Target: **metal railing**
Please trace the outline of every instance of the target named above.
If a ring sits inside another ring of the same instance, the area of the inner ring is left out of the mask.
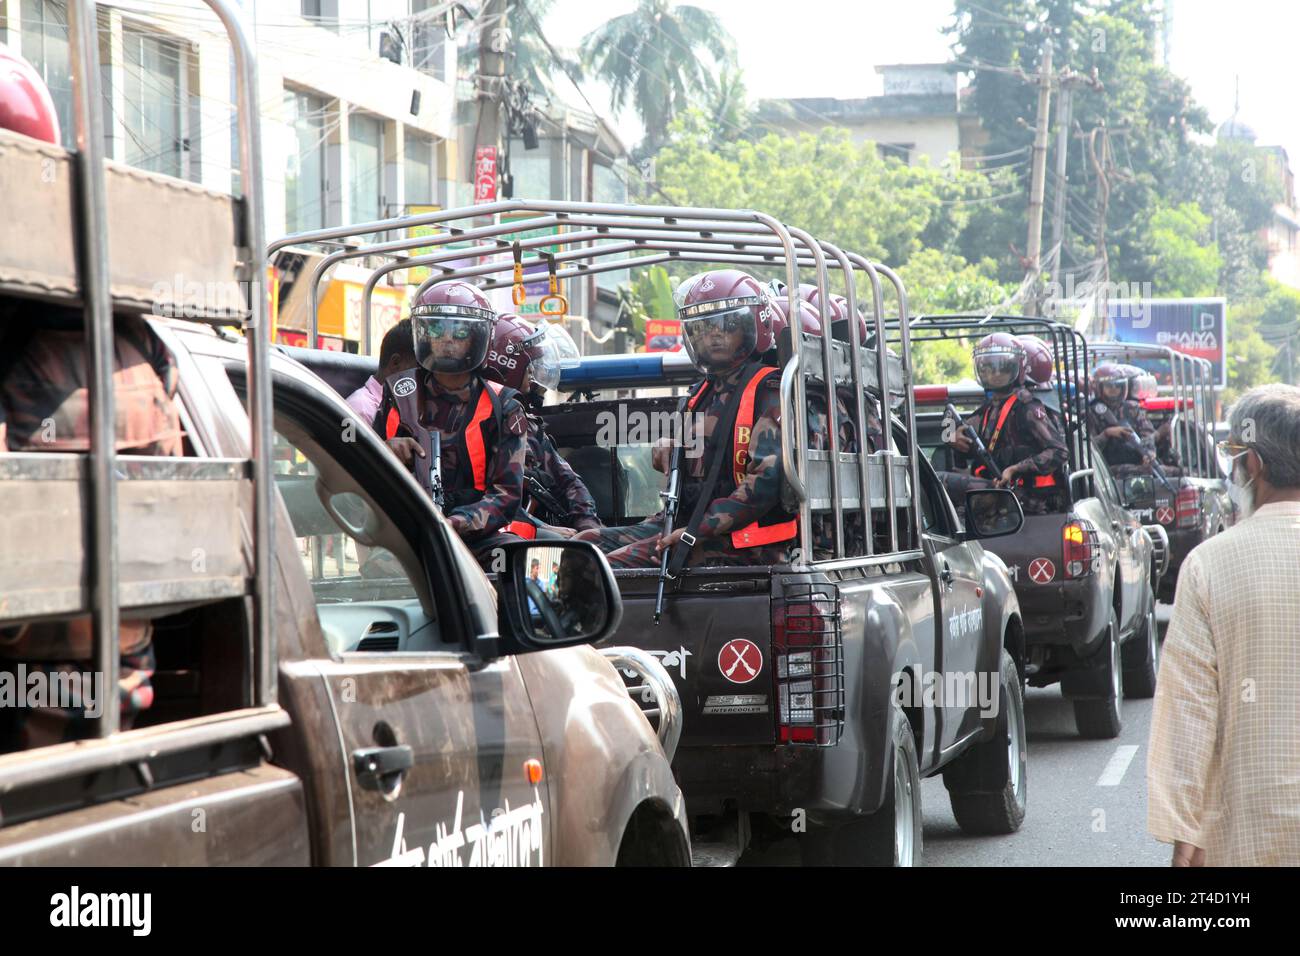
[[[112,229],[107,212],[101,82],[95,0],[68,0],[68,18],[76,141],[76,206],[78,273],[89,349],[90,489],[93,561],[88,562],[95,669],[104,675],[105,687],[116,687],[120,678],[119,641],[118,542],[115,431],[113,304],[109,276]],[[269,341],[264,320],[266,306],[260,253],[264,236],[257,70],[253,49],[239,10],[232,0],[204,0],[224,25],[233,50],[244,205],[243,234],[239,239],[248,299],[247,338],[250,370],[248,396],[253,484],[253,607],[254,677],[252,691],[254,705],[274,705],[276,698],[275,647],[271,632],[272,608],[271,577],[272,488],[270,462],[272,443]],[[103,738],[119,732],[119,708],[109,705],[94,722],[94,735]]]
[[[888,275],[906,313],[906,295],[898,275],[755,211],[523,201],[491,204],[296,234],[271,243],[267,255],[292,245],[378,234],[415,226],[442,227],[437,234],[378,243],[332,253],[318,264],[309,280],[309,301],[317,304],[319,283],[335,263],[375,254],[393,257],[372,270],[363,288],[361,350],[369,353],[372,290],[386,276],[405,269],[428,268],[431,273],[415,293],[451,278],[474,280],[486,291],[514,285],[515,256],[528,269],[545,265],[557,280],[672,262],[785,268],[787,313],[798,318],[798,268],[814,270],[823,329],[817,372],[804,367],[802,336],[792,335],[795,348],[783,367],[782,420],[803,423],[809,373],[826,379],[829,449],[823,475],[830,489],[827,519],[834,523],[834,556],[844,559],[846,551],[839,425],[828,303],[830,268],[840,270],[852,316],[857,314],[856,271],[870,276],[876,343],[888,343],[878,269]],[[802,556],[813,554],[807,479],[809,460],[805,441],[796,440],[796,429],[782,428],[782,462],[787,482],[800,504],[799,540]],[[891,350],[877,348],[876,373],[886,445],[883,462],[889,517],[889,550],[897,551],[901,544],[895,505],[898,499],[893,463],[898,455],[888,423]],[[849,321],[850,376],[859,423],[866,421],[861,337],[856,321]],[[871,464],[864,448],[858,454],[859,502],[871,502]],[[920,517],[909,494],[909,540],[919,541]],[[901,344],[903,375],[908,376],[909,331],[906,325],[895,336]],[[906,406],[902,413],[909,428],[915,423],[910,388],[898,389]],[[507,223],[485,222],[483,218],[502,213],[526,216]],[[913,457],[910,475],[912,488],[917,487],[918,469]],[[536,230],[553,228],[557,233],[538,237]],[[525,252],[552,250],[524,260]],[[872,556],[871,534],[867,534],[867,556]],[[315,331],[315,309],[308,324]],[[474,262],[492,255],[498,261]]]

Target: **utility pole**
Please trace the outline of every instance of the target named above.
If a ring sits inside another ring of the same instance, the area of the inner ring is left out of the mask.
[[[507,17],[509,0],[485,0],[480,14],[481,24],[479,35],[479,63],[475,81],[478,109],[471,166],[475,183],[475,200],[479,199],[477,158],[482,147],[491,147],[493,175],[499,170],[502,135],[502,100],[505,92],[506,56],[510,47],[510,36]],[[491,196],[496,199],[497,183],[494,178],[491,184]]]
[[[1068,152],[1071,133],[1073,92],[1076,86],[1086,85],[1099,92],[1104,88],[1094,71],[1092,76],[1082,76],[1068,68],[1063,68],[1058,79],[1059,93],[1057,108],[1057,135],[1055,165],[1055,188],[1052,216],[1052,256],[1051,281],[1053,288],[1059,288],[1061,251],[1064,245],[1066,221],[1065,202],[1068,185]]]
[[[1042,61],[1037,75],[1039,95],[1032,156],[1030,197],[1028,211],[1029,222],[1026,259],[1027,270],[1033,285],[1026,298],[1025,308],[1027,315],[1037,315],[1040,309],[1039,277],[1041,272],[1041,236],[1043,213],[1047,147],[1048,143],[1050,102],[1053,78],[1052,69],[1052,42],[1048,37],[1043,44]]]

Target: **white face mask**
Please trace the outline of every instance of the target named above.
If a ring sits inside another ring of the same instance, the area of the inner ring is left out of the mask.
[[[1254,482],[1254,477],[1243,483],[1239,483],[1236,478],[1237,461],[1249,452],[1244,452],[1232,458],[1231,466],[1228,470],[1227,489],[1230,499],[1243,518],[1249,517],[1254,512],[1254,497],[1250,490]]]

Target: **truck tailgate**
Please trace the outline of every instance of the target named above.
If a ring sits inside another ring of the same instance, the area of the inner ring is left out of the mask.
[[[616,573],[625,608],[617,641],[641,648],[657,657],[674,680],[682,700],[684,727],[679,747],[734,746],[775,743],[776,730],[771,651],[771,575],[767,568],[710,570],[706,576],[683,575],[677,590],[666,590],[662,620],[656,627],[653,617],[658,579],[658,570],[621,570]]]

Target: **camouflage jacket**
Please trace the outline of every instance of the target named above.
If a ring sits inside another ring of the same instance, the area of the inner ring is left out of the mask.
[[[1126,401],[1115,407],[1095,399],[1088,406],[1088,418],[1089,430],[1109,465],[1141,465],[1144,455],[1155,455],[1155,431],[1139,403]],[[1136,439],[1104,437],[1105,429],[1115,426],[1126,426],[1136,433]]]
[[[522,499],[527,451],[527,416],[520,402],[512,397],[503,398],[500,405],[500,416],[489,415],[481,426],[486,459],[485,488],[474,488],[473,475],[465,433],[485,385],[478,376],[472,376],[468,384],[460,389],[447,389],[423,368],[414,372],[421,387],[420,427],[437,430],[441,438],[441,467],[446,517],[465,541],[472,542],[499,532],[515,518]],[[395,407],[391,386],[386,382],[384,396],[374,422],[375,429],[383,435],[389,411]]]
[[[727,536],[780,509],[782,473],[780,462],[781,425],[780,421],[779,376],[770,374],[759,386],[756,392],[748,458],[733,469],[723,462],[712,500],[705,511],[697,535],[703,539]],[[694,456],[682,453],[681,502],[678,513],[681,526],[685,526],[694,508],[710,465],[710,453],[734,456],[731,436],[722,436],[714,443],[713,433],[734,392],[746,383],[742,380],[746,366],[723,376],[710,376],[707,380],[708,389],[691,411],[697,415],[705,453]]]
[[[582,530],[602,527],[594,498],[582,480],[558,452],[540,417],[529,415],[526,463],[526,476],[537,481],[557,503],[567,508],[567,514],[555,514],[538,501],[540,516],[551,523]],[[529,497],[526,489],[525,500]]]
[[[993,395],[963,421],[978,433],[997,465],[1003,469],[1014,466],[1017,476],[1049,475],[1066,463],[1068,455],[1060,427],[1044,405],[1025,388],[1014,391],[1015,403],[1009,410],[1000,433],[997,426],[998,420],[1010,396]]]

